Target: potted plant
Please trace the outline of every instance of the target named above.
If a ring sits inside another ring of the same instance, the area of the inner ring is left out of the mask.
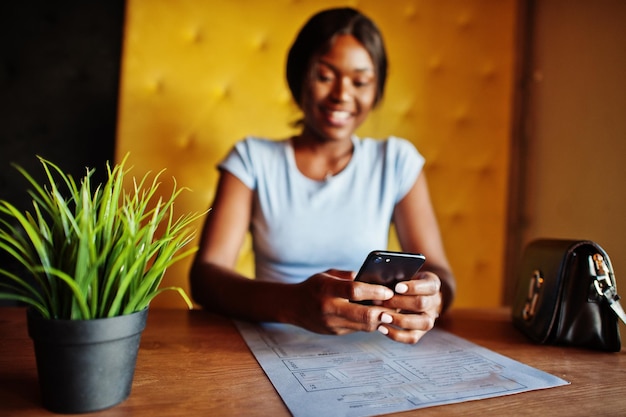
[[[174,217],[173,204],[182,190],[174,186],[169,198],[158,197],[160,171],[151,181],[148,173],[139,181],[133,178],[131,190],[125,189],[126,161],[128,156],[112,168],[107,163],[107,180],[102,184],[92,184],[93,169],[89,169],[79,183],[53,163],[39,157],[48,183],[42,185],[21,167],[15,167],[31,184],[32,210],[21,212],[9,201],[0,200],[0,249],[5,251],[27,272],[26,276],[0,268],[5,280],[0,282],[0,299],[16,300],[28,305],[27,313],[28,331],[34,343],[42,402],[45,408],[55,412],[70,413],[88,412],[111,407],[125,400],[130,393],[141,333],[145,326],[150,301],[163,291],[172,290],[179,292],[191,308],[191,302],[182,289],[177,287],[159,288],[165,272],[169,266],[192,253],[196,248],[180,250],[194,238],[191,224],[204,213]]]

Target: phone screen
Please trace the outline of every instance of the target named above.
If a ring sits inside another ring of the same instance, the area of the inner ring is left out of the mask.
[[[425,256],[421,254],[387,251],[381,251],[380,250],[370,252],[364,262],[356,276],[355,280],[375,284],[385,285],[393,290],[396,284],[401,281],[407,281],[414,277],[425,262]]]

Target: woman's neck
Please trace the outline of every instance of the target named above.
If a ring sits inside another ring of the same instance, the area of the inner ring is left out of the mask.
[[[352,140],[346,141],[336,141],[324,140],[312,135],[303,134],[292,138],[292,143],[297,167],[307,177],[317,180],[323,180],[335,175],[342,171],[350,162],[354,149],[354,145]]]

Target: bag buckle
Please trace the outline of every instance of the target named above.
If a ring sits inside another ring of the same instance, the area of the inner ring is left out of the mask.
[[[610,307],[621,320],[626,324],[626,315],[619,301],[620,297],[617,293],[616,287],[613,284],[609,270],[603,256],[598,253],[589,256],[590,273],[595,278],[593,282],[596,290],[599,295],[606,299]]]
[[[527,321],[531,320],[536,314],[536,309],[539,296],[539,292],[543,285],[544,279],[540,271],[538,270],[534,270],[531,275],[527,297],[522,314],[523,319]]]

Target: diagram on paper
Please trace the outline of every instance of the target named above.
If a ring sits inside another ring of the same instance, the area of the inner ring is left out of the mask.
[[[294,416],[335,415],[359,417],[503,395],[566,384],[560,379],[504,357],[439,329],[429,332],[416,346],[394,342],[376,333],[356,333],[345,336],[328,336],[311,333],[296,327],[276,324],[257,326],[238,322],[239,329],[251,350]]]

